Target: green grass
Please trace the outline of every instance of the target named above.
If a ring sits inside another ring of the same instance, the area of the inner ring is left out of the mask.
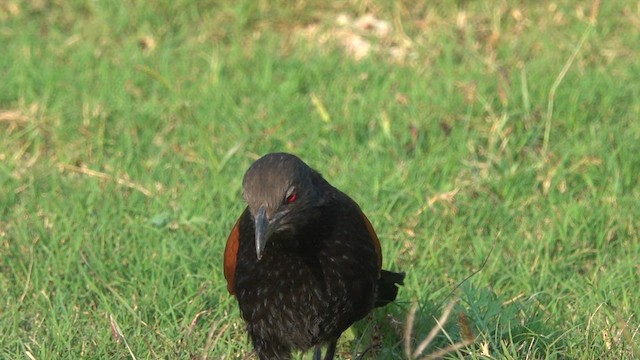
[[[226,1],[192,2],[7,1],[0,6],[0,359],[151,358],[243,359],[251,351],[234,299],[227,294],[222,271],[222,254],[228,233],[245,205],[240,194],[241,177],[252,161],[268,151],[295,152],[360,203],[381,236],[385,267],[408,272],[397,304],[378,311],[343,335],[339,348],[342,359],[371,347],[372,358],[404,358],[405,319],[414,300],[420,304],[413,325],[412,349],[428,334],[446,302],[458,300],[454,313],[425,354],[472,336],[475,344],[447,355],[452,358],[507,358],[640,359],[640,240],[640,42],[640,14],[635,3],[603,1],[590,23],[591,4],[571,2],[414,2],[408,5],[370,1],[337,3]],[[378,37],[373,30],[353,29],[354,20],[367,13],[387,22],[390,32]],[[357,61],[342,44],[355,34],[373,45],[370,53]],[[481,271],[452,292],[461,281],[481,267]],[[348,14],[347,25],[337,23],[338,14]]]

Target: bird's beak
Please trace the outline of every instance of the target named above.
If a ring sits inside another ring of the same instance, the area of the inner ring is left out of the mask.
[[[264,248],[267,241],[269,220],[266,214],[266,206],[262,205],[258,210],[255,216],[255,243],[257,259],[259,260],[261,259]]]

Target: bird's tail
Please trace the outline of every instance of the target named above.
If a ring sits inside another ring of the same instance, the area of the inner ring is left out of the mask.
[[[380,278],[378,280],[378,290],[375,302],[375,307],[380,307],[386,305],[391,302],[393,302],[396,298],[398,290],[398,286],[404,284],[405,273],[403,272],[398,273],[385,270],[381,270]]]

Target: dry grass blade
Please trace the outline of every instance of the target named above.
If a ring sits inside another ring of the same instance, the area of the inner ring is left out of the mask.
[[[120,342],[120,338],[124,343],[132,359],[136,360],[137,359],[129,345],[123,333],[115,319],[113,315],[109,313],[109,318],[111,329],[116,340],[116,342]]]
[[[229,324],[225,324],[225,325],[218,329],[218,325],[220,324],[220,320],[217,320],[211,328],[208,334],[207,339],[205,346],[203,350],[203,354],[202,359],[207,360],[208,358],[208,354],[210,351],[219,340],[229,326]],[[215,334],[215,339],[214,337]]]
[[[191,321],[187,332],[187,337],[189,337],[192,333],[195,328],[196,325],[199,318],[203,315],[209,312],[210,311],[204,310],[199,312],[198,312]]]
[[[633,330],[630,326],[633,315],[631,315],[626,321],[622,318],[618,316],[618,327],[619,325],[621,335],[626,341],[629,345],[630,349],[630,352],[633,356],[633,358],[640,358],[640,349],[639,344],[637,340],[635,340],[637,334],[640,333],[640,325]]]
[[[36,360],[35,356],[31,353],[33,353],[33,351],[28,344],[24,344],[24,345],[27,350],[25,350],[25,354],[28,358],[32,360]]]
[[[412,330],[413,332],[413,326],[415,322],[415,317],[417,310],[419,304],[415,300],[408,314],[407,319],[405,326],[404,337],[404,350],[407,358],[411,358],[411,341],[413,337]]]
[[[203,311],[198,312],[190,322],[185,334],[183,336],[178,342],[181,345],[185,344],[189,344],[191,337],[191,335],[195,329],[196,326],[198,321],[202,315],[206,314],[210,311],[206,310],[201,310]]]
[[[407,317],[404,336],[404,348],[405,354],[408,359],[417,359],[426,349],[432,342],[436,336],[441,332],[445,333],[452,343],[451,339],[446,333],[443,326],[448,320],[457,301],[453,300],[448,304],[441,315],[436,321],[436,325],[416,348],[412,353],[411,348],[411,344],[413,328],[415,322],[415,318],[418,305],[414,303]],[[460,322],[463,329],[463,341],[452,344],[420,358],[422,360],[440,358],[452,352],[457,351],[474,343],[474,337],[469,329],[469,326],[465,317],[463,315]]]
[[[27,351],[25,351],[25,355],[30,359],[32,360],[36,360],[36,359],[32,354],[31,352]]]
[[[590,12],[589,19],[591,24],[595,24],[596,23],[600,7],[601,1],[602,0],[594,0],[591,7]]]
[[[447,306],[437,321],[437,326],[434,327],[425,338],[418,346],[413,353],[413,359],[421,355],[429,344],[430,344],[438,333],[443,330],[442,324],[446,323],[457,301],[451,301]]]
[[[452,352],[457,351],[468,346],[474,342],[471,340],[463,340],[465,341],[458,342],[450,345],[433,353],[421,358],[421,360],[429,360],[442,358],[443,356]]]
[[[10,111],[0,111],[0,122],[27,122],[30,118],[24,114],[25,113],[18,111],[12,110]]]
[[[133,189],[143,194],[148,197],[153,196],[153,193],[149,190],[142,186],[126,179],[121,178],[117,178],[105,173],[89,169],[85,167],[80,167],[72,165],[59,163],[58,167],[63,170],[73,171],[74,172],[101,179],[115,182],[120,185]]]

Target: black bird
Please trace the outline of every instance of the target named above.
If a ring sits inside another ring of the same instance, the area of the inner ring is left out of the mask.
[[[369,221],[355,202],[348,196],[328,183],[320,174],[294,155],[283,153],[274,153],[263,156],[251,165],[243,178],[243,195],[248,205],[236,223],[228,238],[224,255],[224,270],[228,291],[235,296],[255,350],[261,360],[289,359],[293,350],[305,350],[315,347],[314,359],[320,360],[322,346],[327,345],[325,360],[333,360],[338,338],[351,324],[367,315],[374,307],[386,305],[396,299],[399,284],[403,284],[404,274],[381,270],[382,259],[379,241]]]

